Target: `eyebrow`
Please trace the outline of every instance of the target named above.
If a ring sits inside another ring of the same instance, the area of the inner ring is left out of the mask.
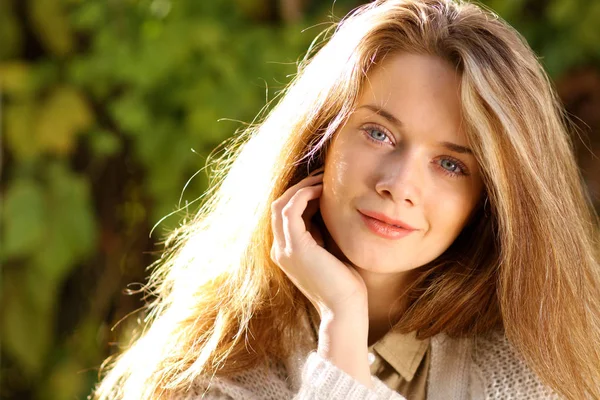
[[[381,116],[389,122],[396,126],[399,130],[404,129],[403,123],[391,113],[380,107],[371,104],[367,104],[359,107],[357,109],[365,108]],[[452,142],[442,141],[437,143],[448,149],[457,153],[464,154],[468,154],[473,155],[473,151],[469,148]]]

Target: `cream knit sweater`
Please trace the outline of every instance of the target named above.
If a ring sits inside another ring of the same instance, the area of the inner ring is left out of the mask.
[[[441,334],[431,339],[432,362],[429,373],[427,398],[432,400],[493,399],[519,400],[558,399],[557,395],[543,385],[532,371],[522,362],[502,334],[494,334],[484,338],[472,339],[453,339]],[[382,400],[405,400],[401,395],[390,389],[376,377],[372,377],[375,390],[369,389],[326,360],[322,359],[309,344],[284,363],[274,363],[253,369],[231,378],[214,379],[209,383],[198,379],[185,396],[176,400],[216,399],[251,400],[265,399]]]

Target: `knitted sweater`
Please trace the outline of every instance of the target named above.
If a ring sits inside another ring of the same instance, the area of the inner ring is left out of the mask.
[[[493,399],[519,400],[558,399],[557,395],[541,383],[539,379],[518,356],[503,335],[498,333],[475,339],[454,339],[442,334],[431,339],[432,362],[429,373],[427,398],[432,400]],[[309,345],[300,350],[285,362],[271,363],[245,372],[234,377],[213,379],[209,382],[202,380],[195,381],[185,397],[176,400],[194,400],[202,398],[217,400],[231,399],[236,400],[280,399],[377,400],[407,400],[398,393],[390,389],[376,377],[372,377],[374,389],[368,388],[317,354]]]

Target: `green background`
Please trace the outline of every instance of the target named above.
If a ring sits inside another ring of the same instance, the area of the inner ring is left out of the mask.
[[[117,350],[116,341],[124,341],[141,314],[134,313],[113,329],[116,323],[143,305],[138,290],[147,277],[146,267],[159,255],[163,235],[196,210],[198,197],[206,187],[205,163],[211,151],[223,140],[251,121],[257,113],[289,80],[308,45],[328,21],[339,18],[361,1],[271,0],[0,0],[1,216],[0,397],[24,399],[84,399],[89,393],[103,359]],[[597,206],[600,194],[600,146],[600,2],[583,0],[492,0],[486,2],[527,37],[552,77],[566,105],[584,131],[577,141],[579,162]]]

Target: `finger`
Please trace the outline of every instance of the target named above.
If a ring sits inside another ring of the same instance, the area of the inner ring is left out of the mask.
[[[319,183],[319,185],[300,188],[284,208],[282,212],[283,220],[283,230],[287,246],[295,247],[298,243],[297,240],[301,240],[308,233],[302,215],[310,200],[318,198],[322,192],[323,185]]]
[[[310,231],[310,229],[312,225],[312,218],[316,213],[319,210],[320,204],[319,198],[317,198],[309,201],[306,208],[303,212],[302,217],[305,223],[306,229]]]
[[[295,185],[287,189],[284,194],[272,203],[271,208],[271,217],[273,235],[280,238],[283,238],[281,215],[283,209],[289,202],[292,197],[296,194],[298,190],[304,187],[322,183],[322,174],[305,178]]]
[[[320,207],[320,200],[321,199],[317,198],[309,201],[307,206],[304,212],[303,213],[302,218],[303,218],[308,231],[310,231],[312,224],[312,220],[313,216],[317,213]]]
[[[272,247],[271,256],[274,260],[274,255],[273,250],[285,247],[285,239],[283,230],[282,217],[278,207],[274,204],[272,205],[271,216],[271,224],[273,235],[273,242]]]
[[[279,207],[280,211],[286,205],[295,194],[298,190],[304,187],[311,186],[322,182],[323,178],[323,174],[316,174],[318,175],[310,176],[306,177],[296,184],[287,189],[275,202]]]
[[[308,176],[313,176],[318,174],[324,172],[324,166],[321,167],[309,173]]]
[[[309,201],[306,207],[306,210],[302,213],[302,217],[307,225],[307,230],[311,219],[319,210],[319,198],[317,198]]]

